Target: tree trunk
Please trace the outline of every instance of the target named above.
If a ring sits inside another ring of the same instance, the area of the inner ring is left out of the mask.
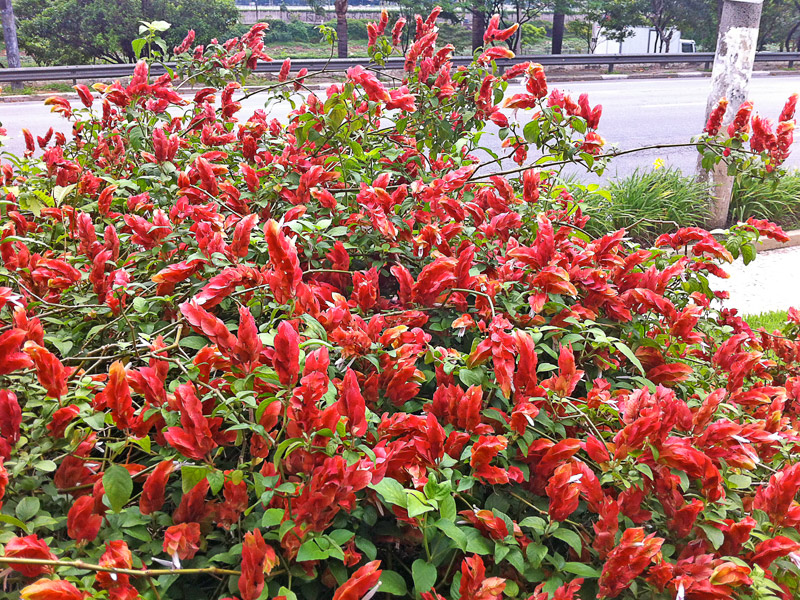
[[[707,104],[706,117],[710,114],[720,98],[725,97],[730,102],[723,123],[723,127],[730,123],[741,105],[747,99],[759,30],[759,25],[763,2],[738,2],[734,0],[725,0],[719,27],[717,46],[712,74],[711,89]],[[702,168],[702,158],[698,162],[698,180],[711,186],[710,227],[721,228],[726,227],[734,180],[727,173],[727,165],[721,161],[713,170],[707,171]]]
[[[3,34],[9,68],[20,68],[21,64],[17,37],[15,17],[13,11],[12,0],[0,0],[0,19],[2,22]],[[11,84],[11,89],[22,89],[23,85],[22,82],[15,82]]]
[[[335,0],[334,6],[336,11],[337,23],[336,27],[338,40],[338,58],[348,58],[348,33],[347,18],[348,0]]]
[[[553,16],[552,43],[551,50],[551,54],[561,54],[562,52],[564,31],[565,17],[564,13],[556,12]]]
[[[786,51],[790,51],[791,47],[791,40],[800,25],[800,22],[797,22],[790,30],[786,37],[785,41]]]
[[[477,5],[474,5],[472,11],[473,18],[472,21],[472,47],[473,51],[483,46],[483,38],[485,31],[486,24],[485,23],[485,14],[483,11],[477,10]]]

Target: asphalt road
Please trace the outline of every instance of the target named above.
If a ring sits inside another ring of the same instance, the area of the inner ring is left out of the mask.
[[[710,87],[710,79],[697,77],[668,79],[627,79],[596,81],[562,82],[550,85],[576,95],[587,91],[591,105],[601,103],[604,109],[599,131],[609,143],[625,149],[657,144],[686,143],[703,129],[705,107]],[[0,120],[9,131],[10,138],[6,147],[17,154],[25,147],[20,131],[24,126],[36,134],[42,134],[51,126],[68,132],[69,126],[60,116],[53,114],[40,101],[13,103],[0,103]],[[698,154],[691,148],[650,150],[620,157],[614,160],[606,173],[606,178],[627,175],[637,168],[648,168],[659,158],[685,172],[694,171]],[[790,93],[800,92],[800,76],[756,76],[751,81],[751,97],[759,113],[775,120]],[[245,101],[241,114],[243,118],[263,106],[263,100],[256,96]],[[270,113],[279,118],[284,117],[291,110],[287,103],[270,108]],[[789,167],[800,168],[800,155],[795,142],[795,152],[786,163]],[[510,88],[510,94],[521,90]]]

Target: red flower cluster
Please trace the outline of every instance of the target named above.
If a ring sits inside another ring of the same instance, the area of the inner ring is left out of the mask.
[[[621,230],[593,238],[569,183],[542,161],[501,176],[475,156],[488,123],[501,127],[505,158],[525,164],[528,149],[591,166],[603,143],[597,132],[602,108],[549,88],[541,65],[515,65],[500,76],[492,62],[510,51],[488,46],[470,66],[454,67],[451,46],[438,47],[437,11],[417,20],[400,81],[389,84],[364,67],[351,68],[343,81],[302,99],[282,123],[261,109],[242,119],[238,82],[219,81],[265,59],[261,23],[239,39],[192,50],[192,34],[177,49],[177,70],[155,78],[141,62],[129,84],[77,88],[82,107],[62,98],[48,103],[71,122],[74,136],[29,136],[29,156],[0,166],[6,197],[0,209],[0,479],[8,590],[32,600],[75,600],[92,595],[127,600],[146,594],[162,598],[322,598],[368,600],[376,594],[472,600],[660,597],[711,600],[768,593],[787,599],[797,595],[800,469],[792,457],[800,435],[800,316],[793,310],[781,333],[754,332],[733,312],[716,310],[708,278],[761,235],[786,239],[779,227],[756,219],[734,226],[726,240],[694,227],[659,236],[654,248],[637,248]],[[731,123],[729,138],[746,139],[777,165],[789,147],[795,97],[774,132],[745,105]],[[368,28],[370,52],[380,61],[403,32],[385,13]],[[206,84],[192,99],[178,92],[181,71]],[[487,28],[486,44],[511,39],[495,16]],[[713,113],[705,133],[715,137],[723,127],[724,103]],[[523,76],[525,92],[504,99],[509,79]],[[286,60],[277,79],[292,86],[291,67]]]

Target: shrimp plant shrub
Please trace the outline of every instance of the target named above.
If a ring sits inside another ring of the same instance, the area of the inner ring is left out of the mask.
[[[717,310],[708,277],[741,252],[749,256],[758,235],[784,236],[767,222],[740,223],[719,239],[696,227],[661,236],[652,249],[632,245],[623,230],[590,237],[577,195],[601,191],[561,182],[560,167],[575,161],[594,171],[603,168],[600,108],[548,88],[541,66],[523,63],[499,75],[494,61],[510,53],[492,45],[511,34],[490,23],[484,48],[467,67],[453,67],[450,46],[437,46],[436,13],[418,21],[402,74],[384,84],[368,66],[349,69],[343,82],[315,92],[288,61],[265,95],[296,106],[285,120],[271,118],[270,105],[249,115],[241,111],[239,82],[263,55],[261,24],[242,38],[194,50],[190,37],[177,51],[178,68],[156,78],[141,61],[129,83],[77,88],[79,99],[52,98],[46,102],[71,123],[71,133],[27,134],[25,156],[4,155],[0,284],[0,514],[4,597],[32,600],[282,598],[567,599],[612,598],[793,598],[798,592],[800,467],[795,461],[800,349],[796,322],[778,334],[754,333],[733,311]],[[368,29],[376,65],[393,51],[404,24],[388,32],[384,18]],[[480,162],[481,143],[498,126],[504,154]],[[724,161],[726,139],[707,137],[701,148]],[[181,93],[180,82],[225,84]]]

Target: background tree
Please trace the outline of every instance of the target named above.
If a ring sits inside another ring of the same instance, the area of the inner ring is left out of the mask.
[[[16,8],[19,21],[19,46],[39,64],[78,64],[98,61],[113,62],[130,62],[136,58],[130,43],[139,36],[140,21],[166,21],[173,25],[163,36],[169,47],[179,44],[189,29],[195,29],[197,43],[203,44],[214,38],[225,38],[238,23],[238,10],[232,0],[18,0]]]
[[[5,45],[8,68],[19,68],[21,64],[17,38],[16,23],[12,2],[12,0],[0,0],[0,21],[2,21],[3,37]],[[12,84],[12,89],[17,89],[22,86],[19,84]]]
[[[686,16],[686,8],[684,0],[650,0],[642,3],[643,13],[649,23],[656,31],[656,37],[653,48],[649,49],[656,53],[662,51],[669,52],[675,49],[672,45],[672,39],[679,21]]]
[[[552,0],[553,21],[551,51],[552,54],[562,54],[563,41],[565,30],[565,16],[583,12],[585,3],[580,0]]]
[[[673,38],[676,29],[680,31],[683,38],[696,40],[699,48],[712,51],[715,47],[721,0],[587,0],[583,6],[584,22],[597,25],[599,29],[594,36],[590,36],[585,25],[580,30],[586,37],[588,46],[592,52],[596,41],[591,39],[599,34],[608,39],[621,42],[632,35],[634,27],[645,26],[652,27],[656,32],[656,38],[648,51],[680,51]],[[788,3],[794,0],[766,0],[772,3]],[[785,17],[776,17],[776,27],[779,21]]]
[[[406,24],[403,30],[403,51],[405,51],[410,43],[413,43],[416,33],[415,15],[429,15],[433,8],[438,7],[442,9],[438,19],[440,30],[440,39],[447,39],[441,31],[443,25],[448,22],[453,25],[463,23],[464,11],[471,11],[471,5],[466,6],[457,4],[450,0],[437,1],[433,0],[398,0],[396,3],[399,9],[399,13],[389,13],[389,30],[400,16],[406,19]],[[478,46],[482,46],[483,31],[485,27],[485,22],[480,28],[480,41]],[[473,37],[474,33],[474,15],[473,17]],[[456,41],[449,39],[447,41],[452,43]]]
[[[473,17],[473,49],[483,45],[483,35],[486,23],[490,17],[496,14],[500,15],[501,28],[509,27],[515,23],[519,23],[520,27],[512,37],[506,42],[512,50],[519,53],[521,48],[523,25],[534,20],[553,6],[551,0],[466,0],[466,3],[460,5],[463,10],[471,12]]]
[[[761,27],[759,32],[758,45],[758,51],[770,48],[782,51],[790,51],[800,49],[800,1],[790,0],[765,0],[762,8]]]
[[[337,52],[339,58],[347,58],[348,54],[348,35],[347,18],[348,0],[335,0],[334,5],[336,16],[336,28],[338,41]]]
[[[585,22],[597,25],[597,29],[593,34],[595,46],[599,35],[614,41],[622,42],[633,34],[633,28],[644,24],[644,17],[641,11],[641,0],[587,0],[584,6]]]
[[[594,24],[584,19],[575,19],[566,24],[566,30],[573,36],[584,40],[586,44],[586,51],[590,54],[594,52],[597,44],[597,39],[594,35]]]
[[[469,9],[472,15],[472,47],[474,51],[483,45],[483,40],[486,24],[485,2],[476,1],[470,4]]]

